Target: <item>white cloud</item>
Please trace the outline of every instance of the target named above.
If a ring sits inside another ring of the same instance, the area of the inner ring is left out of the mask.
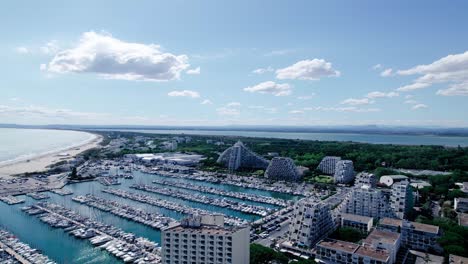
[[[399,87],[398,89],[397,87],[397,91],[403,91],[403,92],[416,90],[424,88],[430,86],[430,84],[428,83],[420,83],[416,82],[416,83],[411,84]]]
[[[405,100],[404,103],[407,104],[418,104],[418,101],[411,99],[407,99],[409,100]]]
[[[272,72],[275,70],[270,66],[266,67],[268,68],[259,68],[252,71],[252,73],[257,74],[263,74],[268,72]]]
[[[414,97],[414,95],[411,95],[409,94],[405,96],[405,99],[409,99]]]
[[[384,70],[379,74],[383,77],[387,77],[392,76],[393,72],[393,69],[389,68]]]
[[[52,40],[52,41],[47,42],[44,46],[40,47],[40,51],[44,54],[48,55],[52,54],[56,54],[60,49],[60,48],[56,40]]]
[[[240,110],[237,108],[223,107],[219,107],[221,108],[217,108],[216,110],[219,115],[226,116],[239,116],[240,114]]]
[[[313,93],[310,95],[301,96],[295,97],[299,100],[309,100],[313,98],[313,97],[317,94]]]
[[[242,90],[253,93],[257,92],[263,94],[271,94],[275,96],[285,96],[291,94],[291,91],[292,87],[288,84],[287,83],[281,84],[276,83],[272,81],[268,81],[260,83],[254,86],[247,87]]]
[[[373,101],[368,98],[357,99],[353,98],[349,98],[344,100],[339,104],[356,105],[365,105],[374,103],[374,101]]]
[[[372,69],[375,70],[381,69],[383,66],[381,64],[377,64],[373,66]]]
[[[331,63],[326,61],[322,59],[314,59],[312,60],[303,60],[296,63],[288,67],[281,69],[276,70],[276,77],[279,79],[288,79],[311,80],[318,80],[323,77],[336,77],[340,76],[340,72],[333,69]]]
[[[241,105],[241,103],[237,102],[231,102],[226,105],[228,107],[240,107]]]
[[[250,109],[253,109],[262,111],[266,113],[272,114],[277,113],[277,108],[272,107],[268,107],[256,105],[252,105],[247,107]]]
[[[304,111],[302,110],[292,110],[288,112],[291,114],[304,114]]]
[[[27,47],[21,46],[17,47],[16,46],[15,50],[17,53],[22,54],[28,54],[30,51]]]
[[[76,118],[89,119],[102,118],[108,115],[107,114],[87,112],[83,112],[75,111],[67,109],[55,109],[46,107],[30,105],[28,106],[21,106],[15,107],[4,105],[0,105],[0,116],[26,117],[41,118]]]
[[[263,55],[268,57],[271,56],[281,56],[289,54],[294,52],[296,50],[292,49],[282,49],[278,50],[274,50],[269,52]]]
[[[207,99],[204,100],[200,103],[203,105],[210,105],[214,103],[210,100],[208,99]]]
[[[200,94],[198,92],[189,90],[180,90],[178,91],[173,91],[168,93],[168,96],[175,97],[184,97],[199,98],[200,96]]]
[[[361,108],[353,106],[347,107],[325,107],[319,106],[317,107],[312,107],[304,108],[304,110],[315,111],[324,111],[331,112],[329,111],[336,112],[355,112],[359,113],[368,112],[378,112],[381,110],[378,108]]]
[[[110,79],[140,80],[155,81],[168,81],[180,78],[180,73],[189,67],[187,55],[176,55],[169,53],[163,53],[159,46],[152,44],[148,45],[137,43],[125,42],[115,38],[110,35],[93,32],[84,32],[79,42],[74,48],[61,51],[56,54],[52,60],[48,63],[47,70],[53,73],[95,73]]]
[[[371,92],[366,95],[367,98],[375,99],[376,98],[390,98],[399,96],[399,94],[395,92],[388,92],[388,93],[377,91],[373,91],[375,92]]]
[[[428,106],[424,104],[417,104],[413,106],[412,107],[413,110],[428,108]]]
[[[446,96],[468,96],[468,81],[466,82],[460,83],[451,85],[450,87],[446,89],[442,89],[438,90],[436,94]]]
[[[468,82],[468,51],[465,51],[464,53],[449,55],[426,65],[419,65],[406,70],[400,70],[396,73],[400,75],[422,75],[422,76],[414,80],[413,84],[404,86],[397,89],[403,91],[408,91],[425,88],[437,83],[448,83],[453,85],[446,89],[439,90],[436,94],[443,95],[465,95],[463,87],[463,83]]]
[[[202,72],[201,71],[200,67],[198,67],[194,69],[190,69],[186,71],[187,74],[192,75],[198,75]]]

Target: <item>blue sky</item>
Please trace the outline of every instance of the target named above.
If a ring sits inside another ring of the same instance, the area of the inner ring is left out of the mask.
[[[41,124],[123,124],[146,125],[224,125],[228,124],[301,125],[349,125],[370,124],[391,125],[468,126],[468,21],[466,1],[162,1],[77,1],[73,3],[61,1],[11,1],[3,4],[0,13],[0,52],[3,62],[0,66],[0,123]]]

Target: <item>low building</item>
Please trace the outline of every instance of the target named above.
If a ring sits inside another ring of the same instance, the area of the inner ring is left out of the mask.
[[[391,264],[389,252],[385,250],[376,249],[366,245],[361,245],[354,243],[343,241],[326,239],[319,242],[315,247],[316,257],[320,262],[330,264],[340,263],[343,264]]]
[[[317,199],[311,198],[305,198],[300,200],[295,204],[293,213],[289,227],[289,240],[296,246],[313,248],[317,242],[325,237],[333,231],[335,226],[331,214],[329,205]]]
[[[409,250],[408,253],[407,259],[412,258],[410,259],[414,259],[413,263],[418,264],[439,264],[444,263],[444,257],[430,254],[423,252],[413,250]]]
[[[385,250],[389,253],[390,259],[390,263],[395,263],[398,251],[400,247],[401,243],[400,233],[374,229],[363,242],[363,244],[368,245],[377,250]]]
[[[373,223],[373,218],[371,217],[357,215],[349,214],[342,214],[341,217],[341,226],[344,227],[349,227],[357,229],[364,233],[368,233],[372,229]]]
[[[269,164],[265,172],[265,177],[271,179],[277,180],[292,181],[296,181],[300,180],[300,177],[294,162],[291,158],[283,157],[274,157]]]
[[[204,215],[202,216],[193,216],[182,220],[180,224],[163,229],[161,234],[162,250],[161,252],[163,264],[200,263],[244,264],[249,263],[250,253],[249,247],[250,243],[249,227],[224,227],[224,217],[220,215]]]
[[[458,213],[458,224],[465,227],[468,227],[468,214],[464,213]]]
[[[335,174],[335,170],[336,164],[340,159],[341,161],[341,157],[331,156],[327,156],[323,158],[317,168],[319,170],[325,174],[329,175],[333,175]]]
[[[350,160],[341,160],[336,163],[336,166],[334,174],[334,181],[335,183],[339,183],[346,184],[352,182],[354,178],[354,169],[353,162]]]
[[[468,198],[455,198],[454,201],[454,208],[457,212],[461,212],[464,213],[468,212]]]
[[[394,183],[406,180],[408,180],[408,177],[404,175],[385,175],[380,178],[379,183],[388,187],[391,187]]]
[[[451,254],[449,256],[449,264],[468,264],[468,258],[455,255]]]
[[[376,178],[374,174],[365,172],[360,172],[362,173],[357,174],[355,180],[355,186],[359,187],[365,185],[372,187],[370,188],[375,188],[376,186]]]

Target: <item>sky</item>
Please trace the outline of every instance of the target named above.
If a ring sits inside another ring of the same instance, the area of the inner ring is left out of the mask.
[[[468,1],[359,1],[243,1],[142,1],[16,1],[3,2],[0,12],[0,73],[0,123],[34,124],[143,125],[280,125],[301,126],[370,125],[468,127]]]

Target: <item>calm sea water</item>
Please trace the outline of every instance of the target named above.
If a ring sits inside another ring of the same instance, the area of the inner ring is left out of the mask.
[[[73,131],[59,130],[25,129],[0,128],[0,165],[11,161],[28,159],[38,155],[45,154],[49,152],[59,151],[71,147],[76,146],[89,141],[95,138],[95,135],[88,133]]]
[[[296,139],[307,140],[330,141],[349,141],[366,143],[379,144],[415,145],[435,145],[450,146],[454,147],[459,146],[468,146],[468,137],[443,136],[425,135],[397,135],[375,134],[331,133],[307,133],[285,132],[272,132],[250,131],[236,131],[232,130],[226,131],[204,130],[144,130],[122,129],[115,129],[119,131],[126,131],[157,134],[177,134],[200,135],[214,135],[229,136],[250,137],[273,138]],[[105,130],[112,130],[110,129],[102,129]]]
[[[118,263],[119,261],[106,252],[92,247],[88,240],[78,240],[59,229],[55,229],[40,221],[37,217],[28,215],[20,210],[21,207],[37,202],[28,196],[20,196],[26,200],[25,204],[9,206],[0,202],[0,226],[8,230],[25,242],[38,249],[59,263],[74,263],[78,264],[93,263]],[[73,196],[62,196],[51,193],[47,193],[52,197],[48,201],[59,204],[76,211],[83,215],[120,228],[124,230],[160,243],[160,231],[113,215],[78,203],[71,200],[72,197],[78,195],[84,195],[90,193],[103,198],[120,202],[144,209],[149,212],[157,212],[179,220],[183,215],[173,211],[118,197],[101,191],[105,187],[96,182],[86,182],[65,186],[75,191]],[[128,191],[140,193],[165,200],[187,205],[195,208],[199,208],[214,212],[220,212],[250,220],[257,220],[258,216],[243,213],[224,208],[184,200],[137,190],[128,187],[135,183],[143,183],[158,186],[151,181],[155,179],[169,179],[166,177],[138,172],[134,172],[135,179],[130,180],[122,179],[122,184],[113,188],[120,188]],[[286,199],[297,199],[297,197],[285,194],[220,184],[208,183],[192,180],[170,179],[176,181],[181,181],[233,191],[258,194]],[[275,207],[267,204],[244,201],[246,203],[260,205],[267,207]],[[215,197],[220,197],[215,195],[209,195]]]

